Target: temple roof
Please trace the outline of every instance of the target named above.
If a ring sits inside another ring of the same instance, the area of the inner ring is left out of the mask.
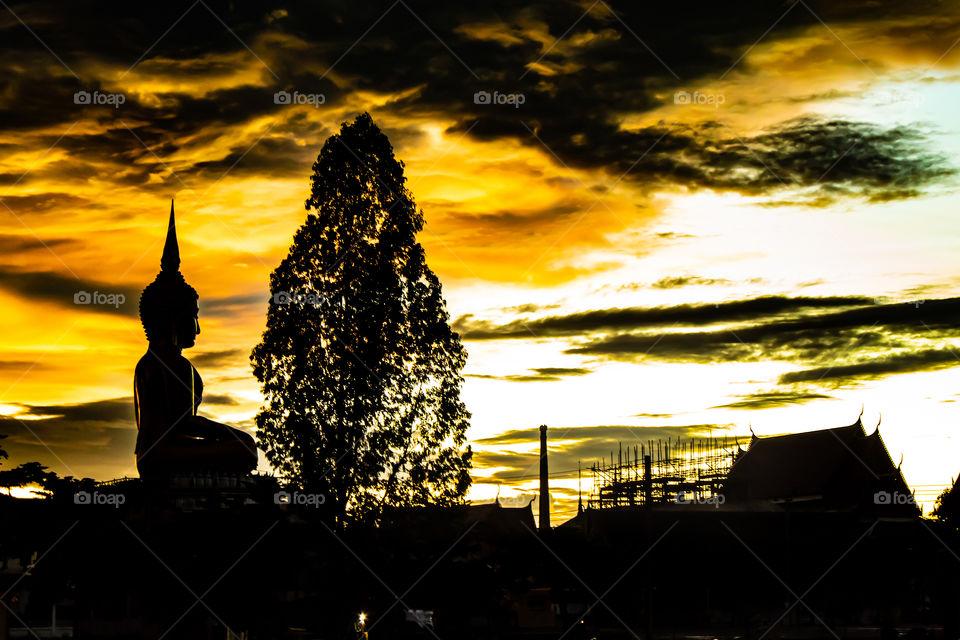
[[[749,447],[735,462],[728,475],[725,488],[729,500],[813,501],[841,506],[864,505],[878,491],[896,491],[909,495],[909,490],[884,445],[878,430],[868,436],[859,418],[853,425],[778,436],[754,438]]]

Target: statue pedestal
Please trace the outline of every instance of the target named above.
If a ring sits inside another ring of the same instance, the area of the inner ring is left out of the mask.
[[[143,481],[147,501],[171,507],[179,511],[189,511],[238,508],[249,505],[262,505],[268,500],[272,503],[272,494],[276,492],[277,482],[272,476],[262,476],[249,473],[209,471],[185,471],[171,473],[163,477],[149,478]]]

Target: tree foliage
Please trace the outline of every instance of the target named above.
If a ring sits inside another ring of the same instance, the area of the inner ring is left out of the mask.
[[[307,220],[296,233],[290,251],[270,277],[271,298],[263,340],[253,350],[251,360],[265,399],[257,418],[259,443],[276,469],[297,486],[324,493],[333,517],[374,518],[384,507],[460,503],[469,485],[470,449],[464,442],[470,416],[459,397],[466,355],[458,335],[452,331],[438,279],[426,264],[424,252],[415,236],[423,227],[423,216],[405,186],[402,163],[395,159],[390,142],[365,113],[326,141],[313,167]]]
[[[37,461],[29,461],[21,464],[14,468],[0,470],[0,488],[6,489],[7,495],[11,495],[13,488],[24,487],[34,487],[33,493],[49,498],[59,495],[69,497],[79,490],[94,491],[97,482],[91,478],[76,479],[72,476],[59,477],[55,471],[48,471],[48,467]],[[7,453],[0,445],[0,459],[9,458]],[[9,436],[0,434],[0,442]]]
[[[960,479],[950,487],[945,490],[937,497],[934,509],[932,515],[937,519],[953,529],[960,529]]]
[[[13,487],[40,486],[48,496],[50,486],[59,478],[55,472],[48,471],[47,467],[35,461],[20,464],[14,468],[0,471],[0,487],[5,488],[9,496]]]

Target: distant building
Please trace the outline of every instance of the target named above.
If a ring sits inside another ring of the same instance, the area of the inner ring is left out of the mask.
[[[914,516],[920,513],[899,469],[892,460],[877,429],[868,435],[859,419],[849,426],[771,437],[754,437],[749,447],[736,458],[728,474],[722,490],[727,508],[761,510],[787,508],[793,510],[848,511],[895,516]]]
[[[620,452],[607,463],[601,460],[590,467],[593,483],[585,513],[621,509],[666,511],[688,514],[696,511],[719,512],[790,512],[847,513],[859,516],[894,518],[916,518],[921,512],[898,467],[891,458],[877,429],[868,436],[859,418],[853,425],[785,435],[753,438],[745,449],[734,439],[651,441],[639,447],[620,447]]]

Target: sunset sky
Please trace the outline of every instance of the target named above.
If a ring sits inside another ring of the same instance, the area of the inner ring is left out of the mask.
[[[860,413],[869,432],[877,423],[893,459],[929,509],[935,490],[960,473],[960,297],[960,194],[956,190],[960,157],[960,8],[955,1],[667,3],[585,1],[236,3],[74,3],[62,1],[0,4],[0,430],[13,464],[37,459],[62,475],[109,478],[135,474],[131,376],[147,345],[136,314],[138,293],[157,273],[170,199],[175,197],[183,274],[200,293],[201,336],[188,355],[205,379],[205,414],[251,431],[260,396],[247,359],[264,327],[270,276],[304,218],[311,166],[326,138],[366,110],[391,140],[427,222],[420,238],[469,353],[463,397],[473,415],[469,438],[475,449],[473,500],[534,495],[539,423],[551,426],[555,519],[568,518],[576,497],[578,459],[586,465],[618,446],[652,438],[782,433],[851,424]],[[80,291],[103,294],[92,304],[75,304]]]

